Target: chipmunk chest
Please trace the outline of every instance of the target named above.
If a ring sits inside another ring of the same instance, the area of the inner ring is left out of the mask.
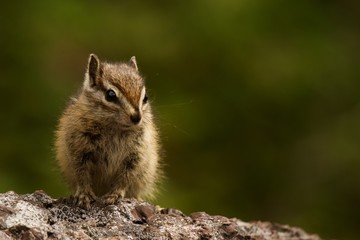
[[[135,140],[133,136],[129,135],[121,134],[115,134],[108,137],[101,143],[99,147],[102,148],[103,156],[99,163],[100,170],[105,171],[109,175],[113,175],[118,174],[119,171],[123,171],[126,164],[125,162],[128,157],[132,155],[137,151],[138,145],[138,141]]]

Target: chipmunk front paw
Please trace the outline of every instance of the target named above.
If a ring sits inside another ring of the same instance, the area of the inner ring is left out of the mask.
[[[96,197],[94,193],[90,190],[77,190],[74,196],[75,204],[84,209],[89,210],[91,205],[96,199]]]
[[[110,205],[114,204],[119,200],[123,198],[124,198],[125,192],[124,190],[120,190],[118,191],[112,192],[107,194],[103,196],[103,202],[108,205]]]

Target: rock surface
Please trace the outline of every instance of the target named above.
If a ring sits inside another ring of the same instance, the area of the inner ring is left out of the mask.
[[[13,192],[8,192],[0,195],[0,239],[103,239],[113,240],[118,239],[219,239],[260,240],[276,239],[293,240],[297,239],[320,240],[317,235],[309,235],[301,229],[267,222],[255,222],[247,223],[238,219],[219,216],[212,216],[202,212],[193,213],[187,216],[177,209],[160,209],[149,203],[126,198],[115,205],[105,206],[97,202],[93,204],[91,210],[84,210],[73,205],[69,199],[63,199],[55,200],[42,191],[37,191],[31,194],[19,195]]]

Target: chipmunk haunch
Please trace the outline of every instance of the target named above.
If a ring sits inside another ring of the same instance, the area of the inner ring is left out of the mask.
[[[62,115],[57,128],[55,145],[57,162],[66,181],[74,192],[74,197],[79,205],[85,208],[89,208],[92,201],[100,197],[108,204],[113,204],[120,198],[128,197],[141,198],[152,197],[162,172],[159,166],[159,155],[158,132],[153,121],[153,117],[143,78],[139,72],[135,57],[132,57],[128,63],[113,63],[101,62],[96,55],[90,54],[84,81],[80,93],[74,97]]]

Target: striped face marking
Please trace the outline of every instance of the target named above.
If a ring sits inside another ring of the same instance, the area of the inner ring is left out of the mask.
[[[136,112],[134,107],[123,93],[118,88],[113,85],[109,83],[105,83],[105,89],[109,89],[105,92],[105,99],[109,102],[113,102],[111,103],[118,104],[120,101],[120,104],[124,106],[124,109],[128,110],[130,114],[131,113]],[[116,101],[108,101],[108,94],[112,91],[116,96]]]
[[[139,101],[139,109],[143,109],[147,104],[147,101],[146,90],[144,86],[143,89],[142,89]]]

